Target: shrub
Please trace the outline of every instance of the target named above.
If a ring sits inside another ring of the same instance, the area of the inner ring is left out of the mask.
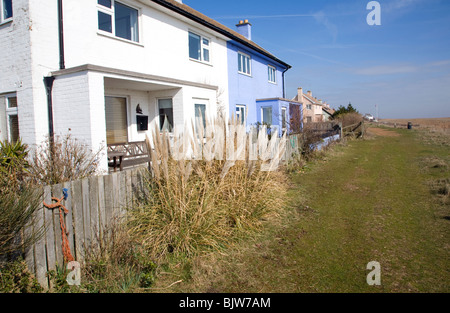
[[[19,259],[15,261],[5,264],[2,267],[0,264],[0,293],[31,293],[42,292],[43,290],[33,275],[30,273],[24,260]]]
[[[18,192],[28,172],[29,165],[27,160],[28,154],[28,146],[19,139],[17,142],[13,143],[6,141],[0,142],[0,190],[3,192]]]
[[[164,258],[170,253],[188,256],[198,255],[207,251],[222,249],[238,235],[247,233],[260,227],[263,220],[276,213],[283,205],[286,191],[282,173],[274,171],[265,172],[260,169],[264,165],[262,161],[251,161],[247,150],[245,159],[240,161],[175,158],[171,153],[169,136],[165,133],[160,135],[158,128],[153,132],[152,167],[152,177],[149,173],[146,185],[146,196],[142,203],[130,211],[128,222],[133,236],[146,247],[152,257],[156,259]],[[198,127],[198,132],[193,130],[194,137],[191,137],[186,129],[181,136],[181,142],[191,143],[190,147],[194,149],[199,144],[200,149],[213,146],[212,135],[204,135],[202,127]],[[229,135],[226,139],[225,151],[231,140],[237,140]],[[219,125],[224,122],[215,120],[213,126]],[[267,136],[267,132],[260,132],[261,136]],[[196,140],[192,138],[205,138],[203,140]],[[218,136],[220,131],[213,134]]]
[[[334,122],[335,121],[341,122],[343,127],[345,127],[356,124],[362,121],[363,121],[363,119],[362,115],[356,112],[350,112],[352,113],[347,113],[341,114],[334,118]]]
[[[107,229],[103,230],[101,236],[96,241],[98,244],[91,246],[86,250],[85,261],[82,280],[82,288],[90,292],[133,292],[142,288],[148,288],[153,284],[155,277],[155,271],[156,267],[141,244],[133,239],[129,234],[125,224],[121,223],[119,220],[115,220]]]
[[[5,192],[0,194],[0,256],[26,249],[42,236],[44,228],[36,229],[32,232],[24,232],[25,226],[30,223],[33,217],[33,213],[40,207],[40,194],[37,190],[25,189],[20,192],[21,193]]]
[[[86,145],[77,140],[72,138],[70,134],[63,137],[56,136],[52,146],[48,138],[41,146],[37,148],[30,163],[30,172],[31,178],[35,183],[51,185],[58,184],[63,182],[86,178],[98,174],[98,168],[100,160],[100,155],[103,149],[94,152]]]

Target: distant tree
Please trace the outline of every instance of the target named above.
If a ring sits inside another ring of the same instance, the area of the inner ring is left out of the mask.
[[[341,105],[335,112],[332,116],[333,120],[334,119],[341,115],[349,113],[359,113],[352,105],[350,102],[347,107]]]

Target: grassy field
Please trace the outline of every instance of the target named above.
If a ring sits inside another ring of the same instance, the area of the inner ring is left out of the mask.
[[[450,198],[450,138],[444,134],[402,129],[371,128],[366,139],[337,145],[314,161],[291,176],[291,186],[289,194],[291,205],[282,216],[276,220],[268,221],[264,232],[256,237],[244,240],[223,255],[213,254],[181,263],[168,273],[161,272],[153,291],[174,292],[402,292],[450,292]],[[381,286],[369,286],[366,281],[367,263],[377,261],[381,266]]]

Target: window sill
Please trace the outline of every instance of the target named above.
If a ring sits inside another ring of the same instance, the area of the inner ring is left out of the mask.
[[[238,74],[239,74],[249,77],[253,77],[251,76],[253,75],[249,74],[243,72],[239,72],[238,70]]]
[[[276,82],[268,81],[270,84],[277,85],[277,83]]]
[[[0,23],[0,27],[4,25],[6,25],[12,22],[13,20],[13,18],[10,18],[1,22]]]
[[[107,32],[97,31],[97,35],[105,37],[116,40],[122,42],[130,44],[141,47],[144,47],[144,45],[138,42],[133,41],[115,36],[112,34]]]
[[[194,62],[202,64],[213,67],[213,65],[209,62],[201,61],[196,59],[190,58],[189,59],[189,60]]]

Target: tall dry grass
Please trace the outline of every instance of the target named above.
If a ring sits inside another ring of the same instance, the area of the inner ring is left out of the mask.
[[[143,202],[131,211],[128,218],[128,222],[132,235],[147,248],[153,258],[160,259],[172,254],[191,256],[198,255],[207,251],[219,250],[225,247],[241,234],[246,234],[259,228],[265,219],[276,216],[285,203],[286,186],[283,174],[279,171],[267,171],[271,164],[268,158],[255,160],[251,157],[250,144],[253,139],[251,134],[245,134],[245,129],[234,119],[227,126],[222,119],[216,119],[203,128],[201,123],[188,127],[181,133],[176,133],[176,140],[172,140],[167,133],[160,133],[158,127],[153,130],[152,141],[148,140],[151,150],[151,170],[146,183],[146,196]],[[264,146],[274,148],[276,141],[267,141],[267,132],[261,131],[256,139]],[[278,151],[272,159],[280,156],[284,151]],[[219,149],[222,142],[224,150]],[[234,154],[235,158],[226,158]]]

